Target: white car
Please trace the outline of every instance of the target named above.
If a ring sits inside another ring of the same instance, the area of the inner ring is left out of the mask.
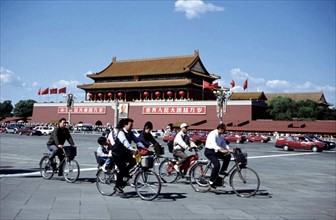
[[[41,131],[42,134],[45,135],[50,135],[54,129],[54,127],[40,126],[38,126],[33,129]]]
[[[140,135],[141,130],[133,129],[132,130],[132,131],[136,137],[139,137]]]

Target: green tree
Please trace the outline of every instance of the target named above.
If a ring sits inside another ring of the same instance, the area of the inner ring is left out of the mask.
[[[318,117],[319,120],[336,120],[336,108],[330,109],[331,108],[326,108],[324,109],[323,109],[320,113]]]
[[[276,120],[292,120],[293,117],[296,117],[296,104],[294,100],[290,98],[286,97],[278,96],[280,97],[276,97],[270,101],[267,112]]]
[[[18,117],[28,117],[32,116],[33,108],[34,103],[36,103],[36,101],[30,99],[28,100],[20,100],[15,106],[14,111],[14,115]]]
[[[323,110],[317,103],[311,100],[301,100],[296,103],[297,109],[297,118],[300,119],[307,119],[316,120]]]
[[[0,103],[0,118],[8,117],[13,116],[12,112],[13,108],[13,106],[10,100],[6,100],[2,103]]]

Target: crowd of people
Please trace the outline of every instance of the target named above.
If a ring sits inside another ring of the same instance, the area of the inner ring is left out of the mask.
[[[154,147],[162,147],[150,133],[153,128],[153,124],[149,121],[145,123],[139,137],[135,136],[132,130],[134,121],[130,118],[120,120],[115,128],[111,130],[107,137],[101,136],[97,139],[98,144],[97,155],[100,165],[100,169],[107,173],[113,166],[117,166],[119,170],[116,181],[115,190],[119,193],[123,193],[123,189],[126,185],[126,181],[129,177],[129,172],[132,167],[137,165],[133,155],[138,152],[142,155],[149,155],[154,154]],[[219,124],[216,129],[210,132],[206,141],[204,154],[214,165],[209,183],[212,188],[216,188],[216,180],[219,174],[226,175],[226,170],[229,164],[233,150],[219,136],[225,133],[226,128],[224,124]],[[67,126],[66,118],[61,118],[57,126],[52,133],[47,143],[47,147],[52,153],[49,163],[55,169],[56,166],[54,160],[57,155],[61,162],[64,157],[62,149],[66,141],[72,146],[76,147],[73,139]],[[173,143],[173,156],[178,158],[178,163],[173,167],[180,173],[180,166],[184,164],[187,157],[186,150],[190,150],[194,147],[197,147],[195,143],[190,140],[188,133],[189,124],[182,123]],[[219,159],[224,161],[221,168]],[[60,171],[57,175],[61,176],[63,175]],[[131,144],[134,142],[135,146]]]

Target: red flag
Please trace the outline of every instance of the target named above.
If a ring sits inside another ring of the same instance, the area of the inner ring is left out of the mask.
[[[41,89],[39,89],[37,93],[39,95],[41,95]]]
[[[231,88],[235,87],[235,81],[233,79],[230,84],[231,84]]]
[[[51,88],[49,93],[52,94],[57,94],[57,88]]]
[[[248,86],[248,80],[246,79],[243,86],[243,89],[246,90]]]
[[[66,93],[66,87],[64,87],[59,89],[58,88],[58,93],[61,94],[62,93]]]
[[[213,88],[218,88],[218,82],[214,84],[210,84],[210,83],[203,80],[203,89],[206,89],[207,88],[212,91],[215,89]]]
[[[43,89],[41,92],[41,95],[49,94],[49,88],[45,88],[47,89]]]
[[[210,83],[203,80],[203,89],[210,88]]]

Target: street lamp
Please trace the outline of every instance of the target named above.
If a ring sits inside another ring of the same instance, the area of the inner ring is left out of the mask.
[[[223,112],[226,113],[227,100],[230,98],[231,94],[232,94],[230,90],[226,89],[218,89],[213,92],[216,98],[217,103],[217,107],[216,109],[217,113],[217,117],[219,118],[220,123],[223,123],[222,116],[223,118]],[[224,106],[224,110],[223,108]]]
[[[114,128],[118,127],[117,126],[118,120],[118,112],[119,104],[118,99],[115,99],[114,102]]]
[[[68,94],[63,96],[66,98],[67,98],[67,104],[68,118],[68,122],[70,126],[71,124],[71,108],[72,108],[74,104],[74,100],[77,99],[77,96],[73,95],[71,92]]]

